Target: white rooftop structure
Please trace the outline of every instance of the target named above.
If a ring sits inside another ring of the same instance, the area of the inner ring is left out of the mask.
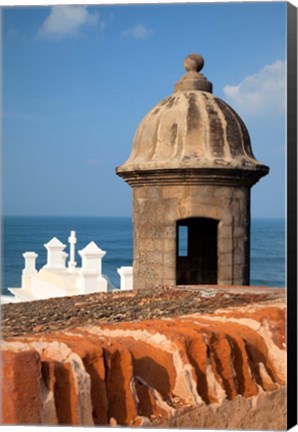
[[[22,274],[22,286],[19,288],[8,288],[14,296],[1,296],[1,303],[7,303],[38,300],[51,298],[94,293],[97,292],[108,292],[116,289],[102,272],[102,260],[106,253],[92,240],[84,249],[77,251],[81,258],[81,267],[77,267],[75,259],[75,247],[77,240],[75,231],[71,231],[70,235],[68,239],[70,251],[68,264],[66,261],[68,254],[63,250],[67,247],[58,238],[54,237],[44,245],[47,251],[47,263],[38,271],[36,268],[36,258],[39,256],[33,251],[23,253],[25,264]],[[125,290],[132,289],[132,267],[122,267],[117,270],[120,276],[120,288]]]

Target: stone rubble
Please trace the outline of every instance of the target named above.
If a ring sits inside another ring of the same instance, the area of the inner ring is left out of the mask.
[[[262,301],[270,301],[284,296],[284,291],[278,288],[263,288],[243,287],[239,288],[226,286],[218,287],[212,286],[184,287],[158,286],[149,290],[140,290],[127,292],[115,291],[108,293],[102,293],[55,298],[30,302],[2,305],[2,314],[1,318],[2,330],[2,337],[15,336],[23,334],[46,332],[77,326],[82,323],[91,324],[101,322],[117,322],[172,317],[190,313],[209,313],[221,307],[225,307],[250,304]]]

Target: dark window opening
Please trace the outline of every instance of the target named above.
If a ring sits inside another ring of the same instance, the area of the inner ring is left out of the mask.
[[[206,284],[217,284],[217,233],[218,221],[210,218],[187,218],[177,222],[177,242],[176,265],[176,283],[179,285]]]

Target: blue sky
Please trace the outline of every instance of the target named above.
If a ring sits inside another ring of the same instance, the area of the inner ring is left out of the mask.
[[[257,159],[270,167],[270,173],[252,188],[252,217],[285,217],[285,159],[286,149],[285,126],[286,26],[286,2],[266,3],[220,3],[144,5],[22,7],[4,8],[3,15],[3,213],[7,215],[49,215],[130,216],[132,201],[130,187],[115,174],[115,167],[123,163],[129,156],[133,137],[139,122],[154,105],[173,92],[174,83],[184,74],[183,61],[188,53],[199,52],[205,59],[204,75],[213,83],[213,93],[227,102],[237,111],[247,125],[251,138],[253,151]]]

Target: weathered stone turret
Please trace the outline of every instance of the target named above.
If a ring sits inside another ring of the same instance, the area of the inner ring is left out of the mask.
[[[250,189],[260,178],[268,173],[269,168],[256,160],[252,152],[249,135],[244,123],[232,108],[212,94],[212,84],[199,72],[204,64],[203,58],[195,53],[184,59],[187,72],[175,86],[175,92],[157,104],[142,120],[136,132],[130,158],[115,171],[133,188],[134,260],[134,289],[148,288],[157,284],[230,284],[249,285],[250,215]]]

